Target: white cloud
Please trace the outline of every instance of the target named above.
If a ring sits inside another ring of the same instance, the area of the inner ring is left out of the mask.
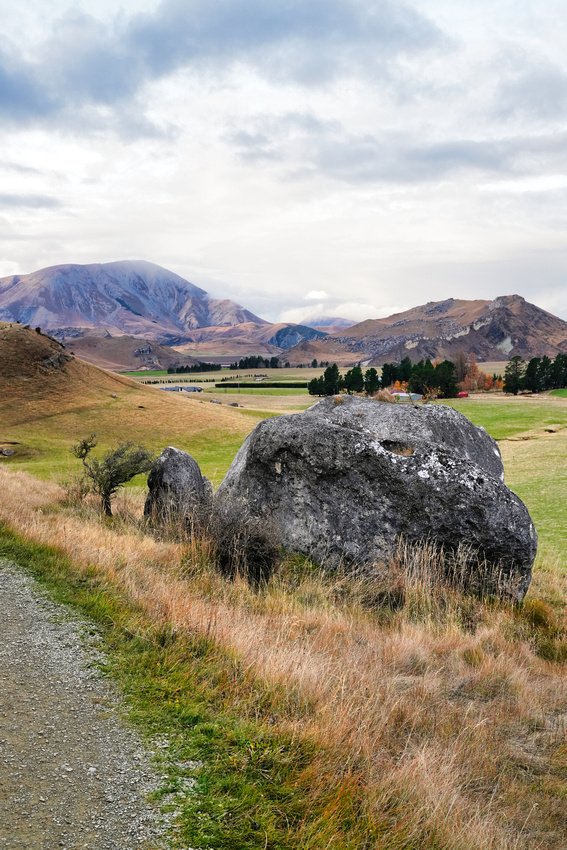
[[[323,315],[362,320],[448,297],[485,298],[515,292],[567,318],[565,230],[567,223],[567,44],[567,6],[559,0],[482,0],[465,6],[450,0],[374,0],[321,0],[266,3],[260,0],[211,3],[207,0],[122,0],[120,12],[111,0],[31,0],[27,3],[4,3],[0,85],[2,188],[0,215],[0,273],[27,272],[50,264],[141,258],[162,264],[218,295],[233,298],[265,318],[304,321]]]
[[[414,305],[409,304],[403,307],[395,306],[384,306],[378,307],[371,303],[357,302],[344,302],[336,305],[335,312],[338,317],[354,320],[360,322],[370,319],[375,319],[387,317],[407,309]]]
[[[19,273],[18,264],[4,258],[0,258],[0,277],[11,276]]]

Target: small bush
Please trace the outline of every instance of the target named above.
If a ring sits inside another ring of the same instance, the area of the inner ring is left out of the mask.
[[[225,577],[233,580],[237,577],[243,577],[253,586],[264,585],[269,581],[281,558],[281,549],[276,542],[277,536],[268,521],[244,516],[236,506],[219,502],[211,504],[206,504],[196,509],[186,521],[186,531],[195,542],[196,537],[202,549],[205,542],[211,564]]]
[[[397,403],[395,398],[388,390],[382,389],[374,396],[374,400],[379,401],[391,403]]]
[[[551,605],[540,599],[528,599],[515,610],[516,620],[520,626],[520,636],[530,640],[538,656],[548,661],[562,664],[567,661],[567,635],[564,624],[561,623]]]
[[[101,459],[89,457],[97,444],[94,433],[72,447],[71,453],[83,462],[84,470],[84,475],[91,480],[93,489],[100,497],[102,510],[106,516],[112,517],[111,499],[121,487],[137,475],[149,472],[155,460],[154,454],[143,447],[136,445],[130,441],[118,445],[115,449],[107,451]]]
[[[463,658],[467,664],[475,668],[481,667],[484,662],[486,657],[482,647],[476,646],[477,647],[464,649]]]
[[[557,631],[557,618],[551,606],[542,600],[538,599],[530,599],[525,601],[518,610],[518,616],[532,627],[554,633]]]
[[[71,476],[63,485],[64,494],[63,504],[72,507],[77,507],[82,504],[87,495],[93,492],[92,482],[84,475],[77,474]]]

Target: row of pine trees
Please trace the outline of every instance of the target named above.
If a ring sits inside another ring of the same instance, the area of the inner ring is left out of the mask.
[[[429,358],[413,364],[408,356],[398,364],[384,363],[380,377],[373,366],[363,373],[361,366],[355,366],[343,376],[335,363],[327,368],[322,376],[309,382],[308,390],[311,395],[333,395],[345,390],[349,393],[363,393],[373,395],[381,388],[393,387],[426,396],[434,395],[444,398],[455,398],[460,390],[470,391],[495,389],[514,394],[522,391],[535,392],[567,387],[567,354],[558,354],[554,360],[547,356],[532,358],[527,362],[518,355],[511,358],[506,368],[503,380],[501,375],[488,375],[479,369],[474,356],[470,356],[463,363],[446,360],[434,364]]]
[[[541,358],[537,357],[531,359],[527,362],[518,355],[511,358],[506,368],[504,378],[504,390],[515,395],[520,391],[537,392],[553,389],[567,387],[567,354],[559,353],[554,360],[546,356]]]
[[[381,378],[374,367],[369,368],[363,374],[361,366],[352,367],[343,377],[336,364],[329,366],[321,377],[312,379],[308,385],[308,390],[311,395],[334,395],[345,389],[349,394],[364,392],[368,395],[373,395],[381,388],[396,386],[407,388],[408,392],[423,395],[435,395],[446,398],[456,397],[459,390],[456,380],[455,364],[448,360],[435,364],[428,359],[412,364],[410,358],[406,358],[399,364],[383,364]]]

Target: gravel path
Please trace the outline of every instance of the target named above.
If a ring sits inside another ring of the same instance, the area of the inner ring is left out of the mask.
[[[0,848],[39,848],[49,850],[88,848],[92,850],[139,850],[166,846],[160,839],[165,830],[161,815],[145,801],[145,795],[158,786],[160,777],[156,775],[140,741],[120,720],[119,698],[95,667],[99,656],[93,642],[84,641],[92,627],[45,598],[40,587],[15,565],[0,560]]]

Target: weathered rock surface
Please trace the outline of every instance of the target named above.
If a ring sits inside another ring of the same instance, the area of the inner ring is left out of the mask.
[[[164,449],[154,464],[148,478],[149,491],[144,508],[144,515],[167,519],[193,511],[196,506],[209,501],[212,495],[212,483],[201,473],[198,463],[187,453],[171,446]]]
[[[503,481],[504,471],[500,451],[496,442],[482,427],[475,426],[463,415],[451,407],[436,405],[392,404],[388,405],[357,396],[339,396],[340,403],[336,403],[334,398],[329,397],[316,404],[306,411],[304,415],[355,430],[367,431],[380,441],[390,441],[414,450],[419,446],[436,446],[450,451],[460,458],[473,462]]]
[[[448,550],[456,550],[462,543],[474,549],[501,573],[504,582],[496,589],[521,600],[528,587],[537,546],[537,534],[524,503],[504,485],[501,457],[494,440],[453,409],[437,406],[393,405],[364,399],[344,397],[339,405],[327,398],[304,413],[263,420],[246,439],[218,491],[219,499],[238,500],[245,515],[269,517],[278,530],[281,544],[291,551],[308,554],[327,566],[343,561],[364,564],[382,558],[395,547],[400,534],[409,542],[431,538]]]

